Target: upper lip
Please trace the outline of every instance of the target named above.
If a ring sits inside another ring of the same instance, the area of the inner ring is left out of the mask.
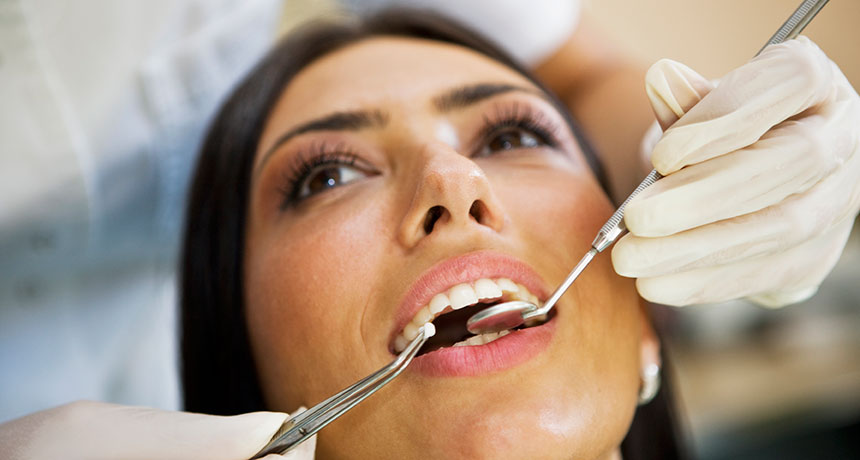
[[[540,299],[545,299],[547,295],[546,284],[533,268],[524,262],[512,256],[492,251],[477,251],[444,260],[434,265],[419,276],[407,291],[396,309],[394,328],[389,338],[389,342],[408,324],[418,311],[431,300],[433,296],[459,284],[485,278],[508,278],[517,283],[521,284]]]

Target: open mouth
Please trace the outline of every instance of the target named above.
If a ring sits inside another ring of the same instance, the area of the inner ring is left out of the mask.
[[[496,340],[510,333],[512,331],[474,335],[465,328],[469,317],[485,308],[500,303],[515,300],[523,300],[539,305],[539,299],[525,287],[506,278],[491,279],[482,278],[471,282],[458,284],[441,293],[436,294],[427,305],[420,309],[412,319],[395,338],[392,347],[395,353],[401,352],[417,335],[419,330],[425,323],[433,322],[437,333],[427,341],[419,352],[418,356],[446,347],[469,346],[479,346]]]

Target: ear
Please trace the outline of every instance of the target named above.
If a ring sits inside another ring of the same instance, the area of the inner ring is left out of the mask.
[[[655,363],[658,367],[662,367],[660,352],[660,343],[652,323],[651,316],[648,308],[648,304],[645,300],[640,298],[640,319],[642,329],[640,347],[640,373],[650,365]]]

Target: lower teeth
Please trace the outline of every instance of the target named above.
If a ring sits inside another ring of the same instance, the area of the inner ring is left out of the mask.
[[[505,330],[498,333],[488,333],[476,335],[468,338],[462,341],[456,343],[452,345],[453,347],[466,346],[476,346],[485,344],[496,340],[507,335],[512,331],[508,330]]]

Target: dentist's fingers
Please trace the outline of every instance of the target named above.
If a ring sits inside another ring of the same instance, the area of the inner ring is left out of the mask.
[[[160,410],[86,401],[80,401],[20,418],[0,425],[0,457],[7,459],[59,458],[96,460],[101,459],[168,459],[245,460],[257,453],[271,438],[287,418],[285,413],[259,412],[227,417]]]
[[[771,308],[778,308],[804,301],[812,297],[818,290],[818,284],[799,288],[777,290],[747,297],[748,300],[761,306]]]
[[[844,129],[847,122],[858,117],[856,104],[835,104],[828,105],[828,110],[796,120],[786,121],[764,135],[761,140],[750,146],[677,171],[644,190],[629,203],[625,212],[625,223],[630,231],[639,236],[655,237],[669,235],[710,223],[751,213],[776,204],[792,195],[803,193],[849,161],[857,148],[854,132]]]
[[[663,131],[673,124],[713,89],[714,85],[703,77],[688,67],[678,62],[667,59],[662,59],[651,66],[646,73],[645,82],[646,92],[657,121],[647,130],[643,137],[640,147],[641,172],[648,174],[653,168],[651,160],[651,153],[654,147],[663,135]]]
[[[780,44],[770,46],[757,57],[723,77],[718,85],[676,123],[668,129],[652,153],[652,163],[661,174],[668,175],[688,165],[699,163],[752,144],[771,128],[787,119],[823,102],[833,95],[833,67],[826,55],[813,43],[804,37]]]
[[[783,306],[777,301],[784,300],[798,301],[806,299],[797,295],[811,296],[835,264],[850,233],[853,221],[848,221],[829,232],[786,251],[748,259],[726,265],[710,266],[658,277],[637,279],[636,284],[640,295],[649,301],[666,305],[681,306],[720,302],[748,296],[753,301],[757,300],[768,306]]]
[[[662,59],[651,66],[646,74],[646,93],[661,129],[665,131],[692,108],[715,87],[712,83],[685,65],[669,59]]]
[[[619,240],[612,249],[612,260],[616,271],[623,276],[634,277],[654,277],[711,265],[721,265],[789,249],[854,217],[854,209],[860,208],[860,188],[853,187],[860,175],[860,153],[855,152],[844,166],[821,181],[805,193],[790,196],[781,202],[753,213],[719,221],[664,237],[640,237],[630,233]]]

